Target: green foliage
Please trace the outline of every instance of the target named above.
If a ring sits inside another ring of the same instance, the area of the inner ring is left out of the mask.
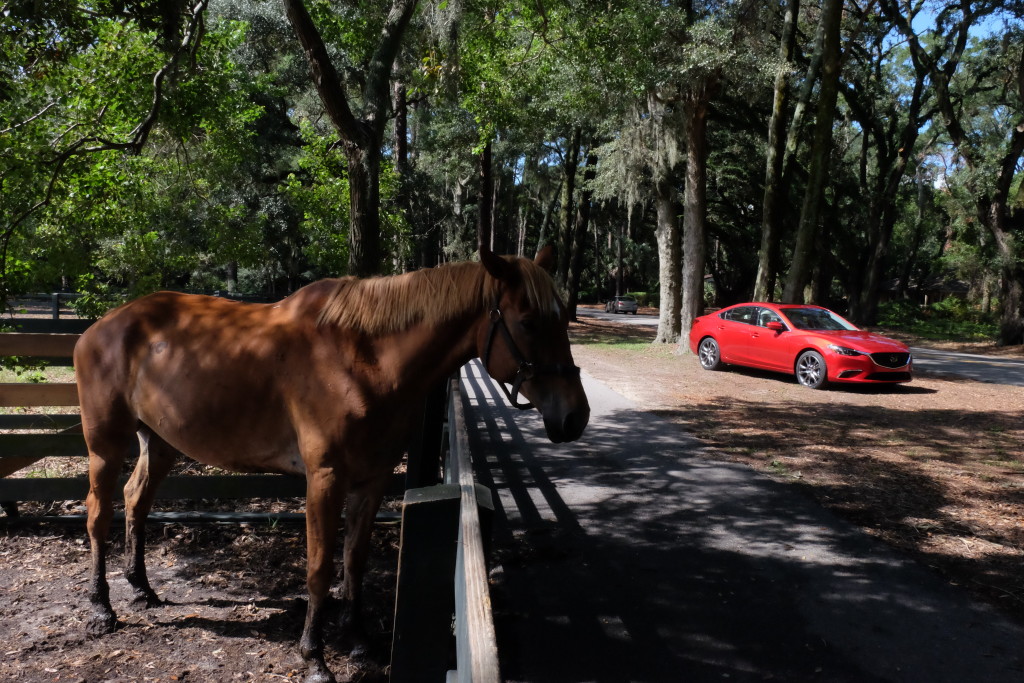
[[[347,178],[347,162],[341,148],[328,138],[319,134],[309,121],[301,121],[300,128],[304,146],[303,155],[299,161],[302,177],[295,173],[289,174],[283,185],[283,191],[301,214],[304,228],[309,240],[304,250],[312,264],[324,272],[339,274],[346,272],[348,262],[349,190]]]
[[[910,329],[923,319],[923,314],[920,306],[908,300],[894,300],[880,304],[879,308],[880,312],[879,325],[887,328],[900,329]]]
[[[995,338],[998,332],[998,323],[992,315],[980,312],[965,299],[956,297],[949,297],[925,308],[906,301],[894,301],[881,304],[879,325],[885,328],[907,332],[926,339],[968,341],[989,340]]]
[[[318,277],[345,274],[348,260],[349,192],[346,161],[278,0],[224,0],[209,7],[200,40],[173,61],[185,31],[188,7],[166,2],[68,4],[54,0],[15,1],[0,16],[0,293],[69,287],[86,293],[76,306],[92,316],[132,296],[162,287],[282,293]],[[722,296],[737,300],[751,289],[760,237],[766,125],[772,104],[771,79],[780,68],[792,73],[789,116],[801,91],[819,8],[804,4],[796,64],[778,63],[778,3],[660,3],[647,0],[512,2],[422,2],[402,48],[397,73],[409,99],[408,168],[399,169],[391,136],[382,149],[381,222],[387,262],[396,268],[472,256],[476,246],[478,158],[485,142],[493,147],[494,235],[498,250],[531,252],[556,234],[567,139],[576,127],[583,131],[584,153],[597,152],[598,176],[584,184],[581,160],[570,216],[587,190],[596,193],[583,254],[585,297],[602,298],[620,267],[625,287],[654,293],[658,280],[651,197],[656,183],[667,178],[681,198],[686,98],[711,93],[707,179],[708,265]],[[895,219],[882,279],[918,284],[945,272],[969,282],[973,292],[990,291],[1001,263],[979,211],[979,199],[992,191],[1020,105],[1015,101],[1021,22],[1009,16],[1005,34],[972,41],[950,83],[970,132],[971,165],[966,165],[939,122],[925,120],[891,200],[881,201],[914,85],[914,61],[883,13],[848,16],[844,26],[843,97],[835,116],[831,170],[817,263],[826,296],[854,301],[881,230],[880,212],[890,208]],[[360,116],[359,92],[385,19],[388,2],[306,0]],[[988,319],[943,303],[926,310],[893,304],[885,308],[886,322],[899,325],[948,324],[954,333],[983,333]],[[797,142],[783,203],[782,270],[791,256],[793,217],[798,216],[806,177],[809,116],[792,132]],[[143,146],[133,144],[154,100],[153,75],[168,64],[157,119]],[[954,12],[943,29],[922,38],[928,49],[939,48],[954,29]],[[1019,176],[1010,185],[1009,205],[1024,206]],[[924,87],[922,113],[935,110],[933,83]],[[808,82],[808,112],[814,112],[817,84]],[[1016,217],[1010,224],[1017,244],[1024,242]]]

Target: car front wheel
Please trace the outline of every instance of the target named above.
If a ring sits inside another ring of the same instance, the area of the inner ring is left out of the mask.
[[[814,351],[806,351],[798,357],[796,365],[796,377],[798,382],[807,387],[814,389],[820,389],[827,383],[827,371],[826,364],[822,356],[818,353]]]
[[[718,370],[722,365],[719,347],[716,341],[710,337],[706,337],[700,343],[698,347],[698,356],[701,366],[707,370]]]

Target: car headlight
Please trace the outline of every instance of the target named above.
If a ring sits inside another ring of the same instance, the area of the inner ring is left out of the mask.
[[[829,344],[827,348],[837,354],[845,356],[855,356],[866,355],[861,352],[854,349],[833,344]]]

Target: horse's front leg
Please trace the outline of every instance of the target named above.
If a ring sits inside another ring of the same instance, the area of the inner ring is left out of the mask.
[[[133,602],[148,607],[160,605],[161,601],[149,584],[145,563],[145,523],[153,503],[157,487],[169,472],[177,456],[176,451],[147,427],[143,426],[138,432],[140,447],[140,456],[133,474],[124,489],[125,506],[127,563],[126,578],[133,590]]]
[[[324,656],[324,625],[330,590],[334,575],[333,556],[335,552],[340,513],[340,483],[333,469],[323,467],[307,472],[306,526],[307,530],[307,586],[309,597],[306,618],[300,644],[300,651],[308,667],[307,683],[332,683],[336,680],[328,668]]]
[[[341,625],[343,637],[351,643],[351,654],[358,655],[365,653],[368,647],[367,636],[363,622],[362,585],[369,553],[372,529],[385,492],[392,478],[392,471],[388,470],[377,477],[362,484],[348,493],[345,507],[346,529],[344,548],[344,577],[342,591],[343,608]]]

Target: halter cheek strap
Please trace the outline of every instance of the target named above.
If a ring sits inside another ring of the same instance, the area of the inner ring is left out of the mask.
[[[513,377],[511,391],[504,383],[499,381],[499,385],[513,407],[522,410],[527,410],[534,407],[532,403],[519,403],[518,396],[522,383],[533,378],[538,375],[547,374],[569,377],[579,377],[580,368],[574,365],[556,364],[537,366],[527,360],[515,342],[497,303],[490,312],[490,324],[484,351],[483,361],[485,369],[490,373],[489,364],[490,356],[496,332],[500,330],[501,335],[518,366],[515,376]]]

